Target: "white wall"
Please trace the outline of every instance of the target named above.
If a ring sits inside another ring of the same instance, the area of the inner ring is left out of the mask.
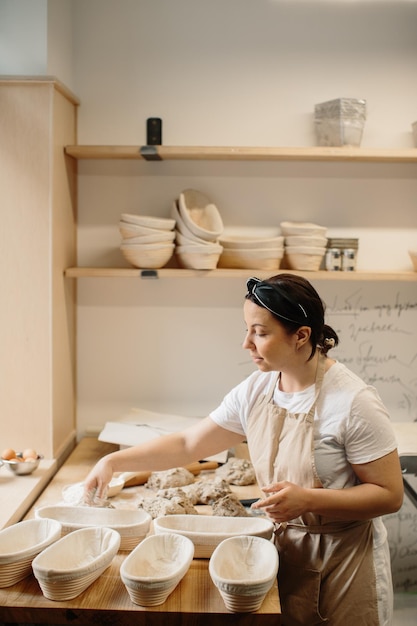
[[[73,4],[72,0],[0,0],[0,75],[33,76],[51,75],[56,77],[69,88],[73,90],[74,78],[73,74],[72,39],[72,18]]]
[[[163,143],[170,145],[314,145],[313,104],[335,97],[359,97],[367,99],[368,115],[362,145],[376,147],[412,147],[411,123],[416,117],[417,3],[402,2],[354,2],[219,0],[204,3],[191,0],[134,0],[76,0],[74,20],[75,91],[80,98],[79,143],[140,145],[146,142],[145,121],[150,115],[163,117]],[[406,249],[417,241],[417,182],[416,165],[311,163],[160,163],[79,161],[79,265],[126,266],[119,250],[118,218],[123,211],[168,216],[173,199],[187,186],[203,190],[218,204],[226,226],[235,225],[277,227],[282,219],[308,219],[327,225],[332,232],[360,235],[359,268],[411,268]],[[168,411],[204,414],[248,371],[240,344],[244,332],[240,308],[243,294],[243,281],[157,281],[151,284],[125,280],[78,280],[78,426],[80,433],[103,424],[131,406],[165,407]]]
[[[46,74],[47,60],[47,0],[0,0],[0,74],[9,75],[39,75]]]
[[[314,143],[312,116],[314,104],[334,97],[358,97],[367,99],[369,112],[363,145],[389,147],[412,147],[410,124],[416,119],[417,86],[415,81],[417,4],[398,0],[384,1],[326,0],[175,0],[76,0],[75,32],[76,92],[82,100],[80,115],[80,143],[145,144],[145,118],[158,115],[164,119],[164,143],[168,145],[310,145]]]

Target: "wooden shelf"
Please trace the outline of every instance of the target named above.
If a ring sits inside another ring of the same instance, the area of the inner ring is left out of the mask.
[[[246,278],[254,275],[260,278],[270,277],[275,272],[255,269],[224,269],[208,270],[170,269],[147,270],[132,268],[77,267],[70,267],[65,270],[65,277],[70,278],[140,278],[144,279],[171,278]],[[310,280],[365,281],[417,281],[417,272],[409,271],[357,271],[351,272],[311,271],[306,272],[281,269],[275,273],[283,272],[301,275]]]
[[[214,160],[251,161],[336,161],[417,163],[417,148],[403,149],[386,149],[351,147],[222,147],[210,146],[206,147],[192,146],[118,146],[93,145],[70,145],[65,148],[66,154],[77,159],[141,159],[157,161],[164,160]]]

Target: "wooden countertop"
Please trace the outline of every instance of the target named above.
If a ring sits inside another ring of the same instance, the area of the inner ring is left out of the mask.
[[[267,595],[260,610],[254,613],[232,613],[227,610],[219,593],[209,577],[207,559],[195,559],[185,577],[163,605],[152,607],[140,607],[131,601],[119,574],[120,565],[129,553],[119,552],[112,564],[89,588],[73,600],[58,602],[45,599],[33,574],[10,588],[0,589],[0,623],[39,624],[66,624],[81,625],[110,623],[114,626],[130,626],[133,622],[139,626],[165,626],[168,619],[171,626],[212,626],[214,620],[218,626],[237,623],[241,626],[280,626],[280,605],[276,583]],[[103,443],[91,437],[82,440],[29,511],[25,518],[33,518],[35,507],[62,502],[62,487],[83,480],[92,464],[103,455],[118,448],[112,444]],[[250,487],[237,489],[243,491],[241,497],[250,497]],[[125,492],[144,489],[140,487],[130,487]],[[252,495],[258,496],[257,488],[251,488]]]
[[[16,475],[12,472],[4,465],[0,467],[0,485],[2,504],[0,508],[0,529],[4,528],[21,520],[30,508],[35,500],[42,492],[57,470],[57,461],[43,459],[36,470],[31,475]]]

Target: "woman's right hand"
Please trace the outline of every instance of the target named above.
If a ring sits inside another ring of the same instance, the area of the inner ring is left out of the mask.
[[[84,502],[87,504],[93,504],[95,500],[105,500],[108,486],[113,476],[113,470],[111,462],[109,458],[105,456],[98,461],[89,473],[84,481]]]

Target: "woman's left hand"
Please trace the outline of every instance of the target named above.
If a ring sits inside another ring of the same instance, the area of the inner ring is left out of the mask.
[[[288,481],[283,481],[261,488],[265,494],[271,494],[251,505],[253,509],[263,509],[268,516],[272,521],[277,523],[289,521],[301,515],[307,511],[307,500],[308,490]]]

